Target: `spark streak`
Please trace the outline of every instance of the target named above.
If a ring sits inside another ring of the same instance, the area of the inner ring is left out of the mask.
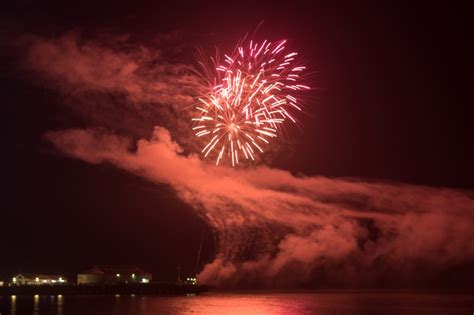
[[[294,110],[301,111],[296,95],[299,91],[308,90],[310,86],[297,84],[301,77],[301,72],[307,68],[296,62],[297,52],[284,52],[286,48],[286,39],[273,43],[266,40],[260,44],[251,40],[247,46],[242,40],[237,46],[233,53],[224,55],[224,64],[219,64],[218,59],[213,59],[213,69],[207,69],[202,75],[209,84],[209,92],[197,99],[200,103],[196,108],[196,116],[191,120],[196,124],[193,128],[196,137],[206,139],[206,144],[202,151],[205,158],[209,155],[216,157],[216,166],[227,157],[232,166],[239,164],[239,150],[246,160],[255,160],[254,156],[255,152],[252,147],[263,153],[265,146],[270,144],[288,119],[295,123]]]

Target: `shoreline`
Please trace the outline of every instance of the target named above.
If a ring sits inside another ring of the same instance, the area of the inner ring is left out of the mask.
[[[175,295],[198,294],[206,292],[210,289],[206,286],[202,285],[194,285],[167,283],[149,283],[145,284],[126,284],[104,285],[48,285],[14,286],[0,287],[0,296],[24,296],[47,295],[105,295],[124,294],[147,295]]]

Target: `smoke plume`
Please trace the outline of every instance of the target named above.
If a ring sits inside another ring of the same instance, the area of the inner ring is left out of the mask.
[[[190,205],[217,232],[219,242],[215,259],[204,267],[199,276],[202,282],[222,286],[257,285],[271,287],[288,287],[316,283],[350,286],[374,286],[407,285],[414,282],[433,283],[436,275],[474,263],[474,201],[472,192],[394,183],[373,182],[332,178],[295,176],[289,172],[262,165],[246,168],[216,167],[203,161],[187,147],[187,116],[180,111],[192,102],[192,83],[197,79],[187,72],[184,66],[164,61],[145,47],[131,51],[92,42],[81,43],[75,36],[56,39],[35,39],[28,42],[27,65],[64,95],[76,95],[66,101],[89,121],[89,127],[48,132],[45,137],[59,150],[70,157],[94,164],[108,163],[156,183],[165,183],[173,187],[180,198]],[[155,117],[161,126],[149,131]],[[148,127],[144,129],[138,128],[141,117]],[[120,95],[120,101],[111,100],[110,95]],[[111,117],[104,108],[116,110]],[[129,112],[136,120],[130,123]],[[127,128],[114,128],[126,124]]]
[[[132,140],[110,134],[105,134],[91,130],[69,130],[49,133],[47,137],[64,153],[91,163],[109,163],[158,183],[166,183],[174,187],[179,197],[191,205],[219,234],[219,252],[214,262],[208,264],[200,274],[200,279],[207,283],[233,285],[264,283],[269,286],[282,286],[302,284],[319,273],[334,275],[330,282],[368,284],[384,280],[400,281],[423,276],[474,259],[474,200],[465,193],[453,190],[396,184],[371,183],[318,177],[296,177],[288,172],[263,166],[252,169],[235,169],[213,166],[201,161],[197,155],[182,155],[180,146],[172,140],[168,130],[158,127],[150,140],[140,139],[132,152]]]

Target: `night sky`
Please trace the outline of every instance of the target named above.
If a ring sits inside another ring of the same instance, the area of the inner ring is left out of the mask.
[[[98,4],[86,1],[20,1],[1,14],[1,94],[3,114],[4,199],[0,224],[1,255],[0,262],[0,279],[8,279],[20,269],[24,272],[63,273],[72,278],[78,272],[97,264],[132,264],[151,272],[157,280],[175,280],[175,267],[180,264],[185,275],[194,274],[197,254],[202,235],[204,240],[200,266],[213,260],[216,248],[215,236],[211,228],[166,184],[156,184],[107,164],[95,165],[66,157],[55,149],[44,137],[45,132],[73,127],[87,127],[92,123],[63,104],[68,98],[49,87],[24,67],[24,48],[21,39],[31,35],[50,38],[73,32],[87,39],[128,34],[133,41],[143,44],[156,43],[158,37],[165,37],[168,45],[174,45],[181,63],[193,64],[195,46],[231,48],[238,39],[264,21],[258,32],[262,37],[289,38],[312,70],[309,102],[300,118],[299,128],[290,129],[286,148],[274,154],[268,165],[299,175],[356,178],[369,181],[398,182],[435,187],[446,187],[471,191],[474,187],[474,164],[471,54],[468,49],[472,41],[472,19],[468,5],[399,4],[389,5],[377,2],[347,5],[339,4],[303,4],[296,1],[259,3],[253,1],[205,3],[201,1],[191,4],[182,1],[164,2],[112,2]],[[143,122],[143,138],[153,130],[153,122]],[[472,261],[461,267],[466,273]]]

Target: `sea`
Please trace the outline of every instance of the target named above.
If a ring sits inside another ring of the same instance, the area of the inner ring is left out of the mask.
[[[358,291],[264,292],[211,292],[199,295],[175,296],[110,295],[98,296],[18,296],[0,297],[0,315],[27,314],[105,315],[119,315],[184,314],[306,314],[329,315],[369,315],[373,314],[396,315],[405,315],[438,314],[448,315],[453,314],[474,315],[474,293],[400,292]]]

